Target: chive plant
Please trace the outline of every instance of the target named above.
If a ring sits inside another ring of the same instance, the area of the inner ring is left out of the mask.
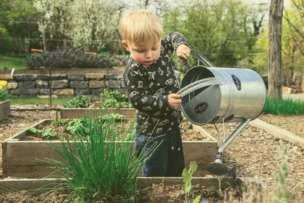
[[[269,98],[269,96],[266,100],[264,107],[264,112],[267,113],[279,115],[304,115],[304,103],[303,101],[287,99],[283,99]]]
[[[91,117],[87,122],[88,136],[75,136],[66,142],[59,151],[62,161],[55,162],[58,169],[64,176],[66,180],[65,184],[65,188],[71,192],[72,196],[81,202],[90,202],[98,200],[120,202],[124,199],[131,199],[135,197],[136,187],[136,178],[144,163],[144,156],[140,155],[136,156],[130,143],[131,142],[109,142],[106,140],[113,140],[115,141],[118,136],[113,129],[116,127],[113,122],[110,124],[108,119],[105,123],[102,119],[96,117]]]

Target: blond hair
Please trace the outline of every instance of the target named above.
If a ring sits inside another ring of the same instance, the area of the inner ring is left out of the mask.
[[[150,12],[146,10],[138,10],[136,11],[130,12],[123,16],[120,21],[119,28],[120,33],[123,41],[124,40],[125,40],[129,42],[137,43],[151,41],[156,42],[161,39],[161,38],[163,34],[163,29],[160,20],[157,16]]]

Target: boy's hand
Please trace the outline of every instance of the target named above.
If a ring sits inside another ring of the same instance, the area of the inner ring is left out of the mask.
[[[183,44],[182,44],[178,46],[176,50],[176,53],[177,57],[181,58],[182,59],[187,59],[189,57],[191,50],[189,47]]]
[[[169,94],[168,97],[168,102],[169,106],[173,109],[176,109],[180,106],[181,102],[181,96],[177,94],[173,93],[171,94]]]

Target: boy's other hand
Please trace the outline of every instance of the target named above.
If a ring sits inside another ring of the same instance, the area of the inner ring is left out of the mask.
[[[171,94],[169,94],[168,97],[168,102],[169,106],[173,109],[176,109],[180,106],[181,102],[181,96],[177,94],[173,93]]]
[[[181,58],[182,59],[187,59],[189,57],[191,50],[189,47],[183,44],[182,44],[178,46],[176,50],[176,53],[177,57]]]

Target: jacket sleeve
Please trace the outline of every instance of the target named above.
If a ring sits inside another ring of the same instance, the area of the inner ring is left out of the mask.
[[[172,32],[165,37],[163,41],[163,45],[167,53],[172,54],[175,50],[176,52],[177,47],[183,44],[184,44],[188,46],[187,40],[186,39],[181,33],[177,32]]]
[[[124,81],[127,89],[129,101],[131,102],[132,106],[140,111],[148,114],[154,117],[160,117],[169,115],[169,114],[174,110],[169,107],[168,102],[168,97],[166,93],[165,95],[165,90],[161,89],[157,91],[152,95],[145,94],[147,93],[146,89],[150,87],[148,87],[144,85],[145,80],[144,77],[137,72],[128,68],[124,75]]]

